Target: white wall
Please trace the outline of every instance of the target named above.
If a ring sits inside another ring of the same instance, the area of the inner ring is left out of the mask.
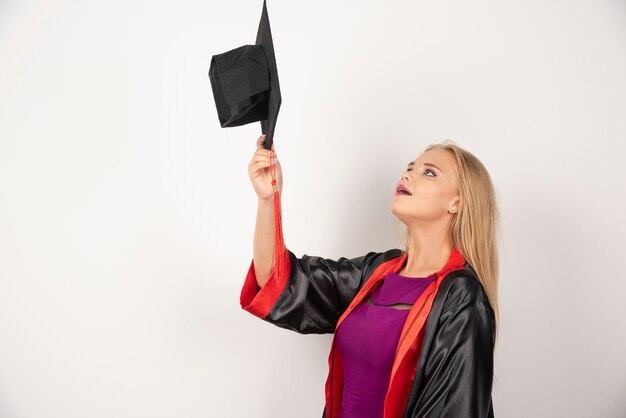
[[[263,1],[29,1],[0,1],[0,416],[4,418],[321,417],[331,335],[300,335],[268,324],[240,309],[239,293],[251,259],[257,200],[246,171],[261,125],[220,129],[207,73],[211,56],[254,41]],[[450,138],[477,155],[488,168],[495,182],[503,218],[501,285],[501,332],[496,355],[495,411],[498,417],[625,417],[626,361],[624,240],[626,123],[626,2],[616,0],[444,1],[269,1],[268,9],[274,37],[283,101],[276,130],[276,148],[284,172],[283,211],[286,244],[298,255],[353,256],[400,246],[389,209],[394,185],[404,168],[428,144]]]

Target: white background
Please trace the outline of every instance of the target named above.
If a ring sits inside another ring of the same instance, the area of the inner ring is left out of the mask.
[[[208,76],[211,56],[255,41],[262,0],[205,1],[0,1],[0,414],[1,418],[321,417],[331,335],[302,335],[270,325],[240,309],[239,292],[250,263],[257,201],[246,171],[261,129],[259,122],[235,128],[220,128]],[[489,169],[497,190],[502,219],[500,339],[496,351],[494,406],[497,417],[626,417],[625,237],[626,175],[626,4],[623,0],[433,1],[268,1],[283,100],[276,129],[276,150],[284,171],[283,222],[286,245],[296,253],[336,258],[401,247],[390,210],[393,188],[404,168],[427,144],[450,139],[474,153]]]

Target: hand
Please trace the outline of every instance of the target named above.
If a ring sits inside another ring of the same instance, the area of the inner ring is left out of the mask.
[[[271,183],[272,179],[270,165],[270,150],[266,150],[263,146],[266,136],[262,134],[256,141],[257,148],[248,166],[249,173],[254,189],[260,200],[268,200],[273,198],[274,189]],[[282,196],[282,172],[279,161],[276,158],[275,152],[273,158],[274,169],[279,195]]]

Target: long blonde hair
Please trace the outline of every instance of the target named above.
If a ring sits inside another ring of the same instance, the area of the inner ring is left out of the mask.
[[[476,156],[448,139],[438,144],[428,145],[422,153],[437,147],[446,150],[455,158],[459,177],[459,192],[461,200],[461,210],[454,216],[450,231],[452,243],[475,270],[485,290],[496,318],[496,341],[498,336],[499,322],[498,295],[499,263],[498,248],[500,233],[500,215],[497,204],[495,189],[488,171]],[[411,238],[408,227],[403,238],[404,252],[408,249]]]

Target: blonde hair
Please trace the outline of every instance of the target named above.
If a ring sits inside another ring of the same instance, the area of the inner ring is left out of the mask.
[[[477,157],[450,140],[446,140],[440,143],[428,145],[423,152],[436,148],[444,149],[452,155],[456,163],[459,179],[459,193],[461,200],[461,208],[453,218],[450,230],[452,244],[459,250],[469,264],[474,268],[484,288],[496,318],[496,341],[499,327],[498,290],[499,271],[498,240],[500,236],[499,224],[500,218],[494,186],[487,170]],[[404,235],[403,244],[406,253],[411,239],[408,227]]]

